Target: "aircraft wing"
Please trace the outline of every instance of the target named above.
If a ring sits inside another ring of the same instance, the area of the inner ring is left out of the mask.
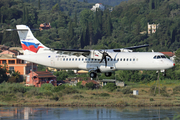
[[[88,56],[90,54],[90,50],[85,50],[71,49],[52,49],[54,50],[64,54],[73,55],[78,56],[83,55],[84,56]]]
[[[148,44],[144,44],[144,45],[135,46],[124,48],[117,49],[113,49],[114,52],[130,52],[131,50],[131,53],[133,49],[136,49],[144,47],[148,47],[149,45]]]
[[[148,47],[150,45],[146,44],[144,45],[135,46],[124,48],[125,49],[130,49],[131,50],[140,48],[144,47]]]
[[[50,50],[57,51],[60,53],[65,54],[78,56],[82,55],[86,57],[87,56],[91,54],[92,51],[94,55],[95,54],[100,53],[99,52],[99,50],[84,50],[72,49],[52,49]],[[115,52],[132,52],[133,49],[136,49],[149,46],[150,45],[146,44],[144,45],[134,46],[125,48],[113,49],[106,49],[107,51],[111,50],[109,51],[113,50]],[[93,52],[95,51],[95,53]]]

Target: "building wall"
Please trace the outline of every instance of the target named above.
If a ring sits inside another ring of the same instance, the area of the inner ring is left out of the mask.
[[[153,24],[155,23],[151,24],[148,23],[148,34],[151,34],[151,29],[153,34],[154,33],[156,32],[156,26],[158,30],[159,24]]]

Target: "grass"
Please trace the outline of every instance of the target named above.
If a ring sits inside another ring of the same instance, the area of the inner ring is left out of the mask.
[[[154,93],[154,89],[151,90],[152,86],[155,85],[155,82],[151,82],[147,84],[138,84],[136,83],[128,84],[128,87],[120,88],[111,92],[105,89],[89,90],[82,89],[78,89],[74,87],[66,87],[63,89],[59,90],[56,92],[51,92],[55,89],[52,89],[52,91],[40,88],[19,86],[19,85],[14,84],[9,84],[3,83],[0,85],[1,89],[0,96],[0,105],[13,105],[36,106],[41,105],[50,106],[165,106],[180,105],[180,91],[175,87],[178,87],[180,82],[176,81],[172,81],[166,80],[168,81],[160,81],[161,94],[158,94],[158,88],[157,86],[157,91],[155,95],[154,95],[150,93]],[[139,95],[132,95],[132,90],[137,90],[139,91]]]

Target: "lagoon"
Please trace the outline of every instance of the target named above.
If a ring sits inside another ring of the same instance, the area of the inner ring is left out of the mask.
[[[165,119],[169,120],[173,119],[178,120],[178,117],[180,120],[180,107],[0,107],[0,120],[2,119],[25,120],[76,120],[160,120]]]

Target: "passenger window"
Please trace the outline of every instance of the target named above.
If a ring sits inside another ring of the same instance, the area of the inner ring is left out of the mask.
[[[113,61],[113,59],[110,60]]]
[[[162,57],[158,56],[157,55],[157,59],[160,59]]]
[[[156,59],[156,56],[154,56],[153,59]]]
[[[135,61],[135,58],[133,58],[133,61]]]
[[[125,58],[122,60],[125,61]]]
[[[77,61],[77,58],[74,60]]]
[[[71,61],[71,58],[69,58],[69,61]]]
[[[94,60],[92,59],[91,59],[92,61]]]
[[[90,61],[90,58],[87,60]]]
[[[114,60],[115,61],[116,61],[115,57]]]
[[[122,61],[122,58],[119,60]]]
[[[96,59],[95,60],[96,62]]]
[[[130,60],[131,62],[131,59]]]
[[[63,61],[65,61],[65,58],[63,58]]]
[[[128,57],[127,60],[128,62]]]
[[[108,60],[109,62],[109,57]]]
[[[116,60],[119,61],[119,58]]]
[[[83,61],[84,61],[83,57],[82,60]]]
[[[68,58],[66,58],[66,61],[68,61]]]
[[[81,60],[79,57],[79,62]]]
[[[72,61],[74,61],[74,58],[72,58]]]

